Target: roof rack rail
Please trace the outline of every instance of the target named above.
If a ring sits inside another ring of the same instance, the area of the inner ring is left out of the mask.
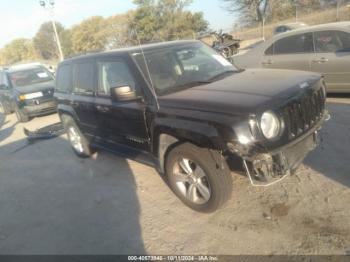
[[[104,49],[95,49],[93,50],[89,50],[84,52],[76,53],[66,57],[67,59],[77,57],[86,55],[99,53],[105,51]]]

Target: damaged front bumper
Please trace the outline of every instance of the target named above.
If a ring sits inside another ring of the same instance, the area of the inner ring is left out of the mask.
[[[288,175],[295,172],[295,171],[309,153],[316,148],[319,142],[319,131],[321,128],[322,124],[330,119],[330,115],[326,112],[323,117],[316,126],[311,129],[306,133],[297,139],[284,146],[265,153],[260,153],[250,157],[243,157],[243,165],[252,185],[255,186],[268,186],[278,182],[285,178]]]

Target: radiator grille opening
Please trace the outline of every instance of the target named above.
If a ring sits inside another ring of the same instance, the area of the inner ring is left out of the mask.
[[[322,88],[313,93],[311,96],[307,95],[300,100],[289,105],[284,109],[284,117],[289,139],[291,140],[296,137],[304,133],[314,126],[322,117],[325,107],[325,97]]]

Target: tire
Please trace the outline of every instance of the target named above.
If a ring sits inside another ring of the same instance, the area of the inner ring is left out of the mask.
[[[230,198],[232,191],[232,177],[228,166],[224,158],[219,152],[210,150],[205,148],[200,148],[190,143],[185,143],[176,147],[169,152],[166,158],[165,170],[167,180],[170,187],[177,197],[187,206],[196,211],[208,213],[213,212],[219,208]]]
[[[63,115],[62,118],[62,122],[68,137],[68,139],[70,143],[72,148],[76,155],[82,158],[86,158],[91,156],[94,152],[91,150],[89,142],[83,134],[73,118],[67,115]]]
[[[30,117],[17,106],[15,106],[15,113],[18,120],[20,122],[25,123],[23,122],[28,122],[30,119]]]
[[[8,115],[12,113],[9,107],[5,102],[1,101],[0,102],[0,107],[2,108],[2,112],[6,115]]]

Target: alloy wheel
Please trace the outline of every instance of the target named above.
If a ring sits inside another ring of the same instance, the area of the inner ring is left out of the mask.
[[[69,127],[68,132],[68,136],[72,146],[78,153],[82,153],[84,149],[83,148],[82,139],[77,130],[73,127]]]
[[[211,194],[211,188],[206,175],[203,169],[198,164],[193,161],[186,158],[180,158],[175,164],[173,168],[173,177],[177,188],[184,197],[195,204],[203,204],[209,201]]]

